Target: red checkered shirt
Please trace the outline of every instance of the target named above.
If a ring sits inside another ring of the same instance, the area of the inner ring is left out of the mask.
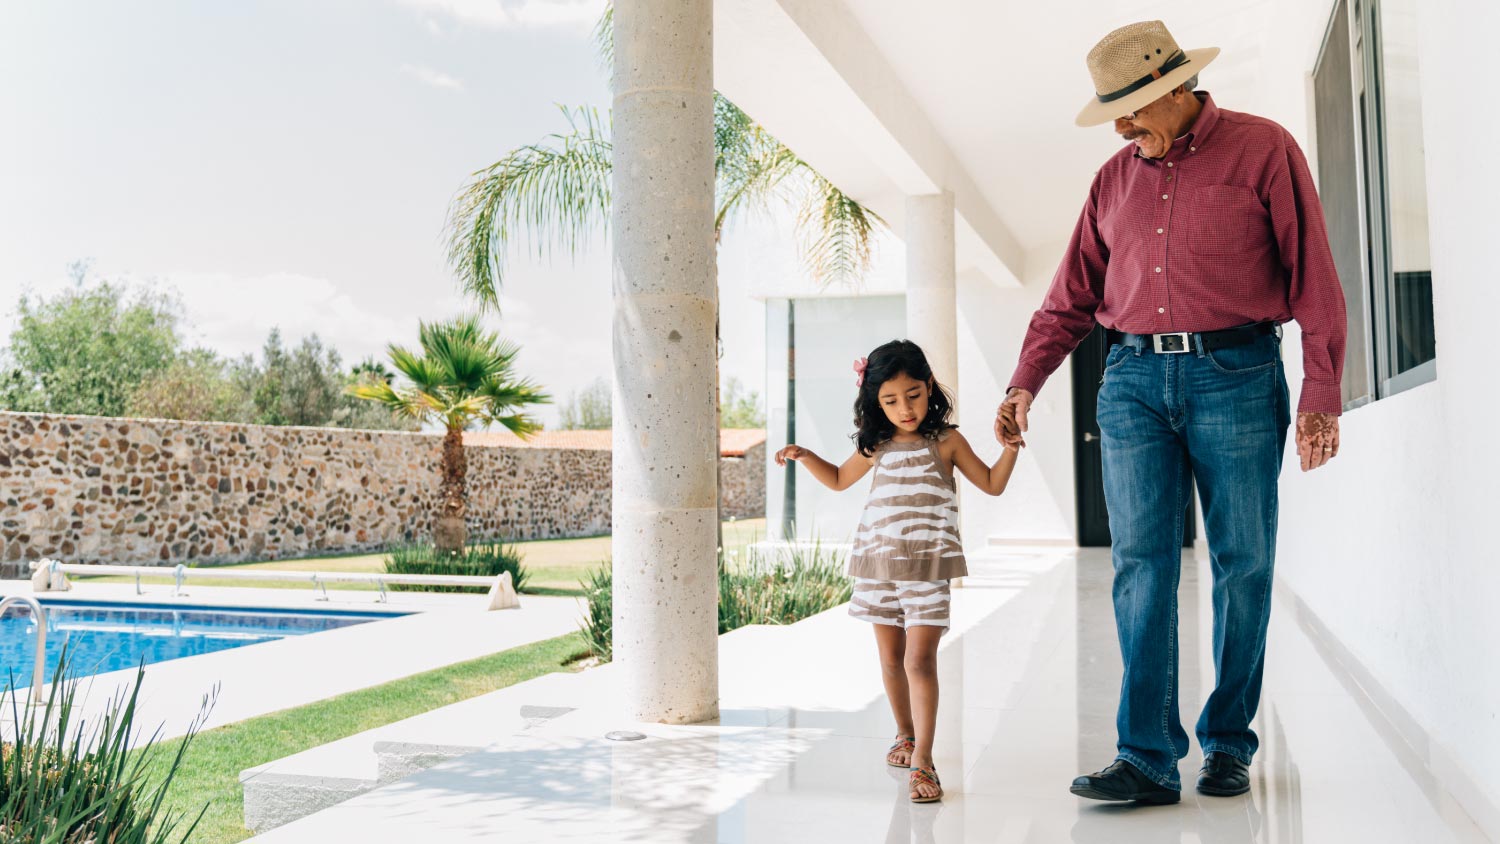
[[[1305,376],[1298,405],[1300,411],[1339,414],[1346,329],[1345,303],[1328,242],[1323,215],[1304,155],[1286,129],[1267,119],[1217,108],[1208,92],[1197,93],[1203,105],[1191,129],[1160,160],[1140,157],[1133,142],[1110,158],[1098,172],[1063,259],[1040,309],[1033,316],[1011,384],[1037,394],[1047,379],[1097,323],[1133,334],[1212,331],[1256,322],[1296,320],[1301,328]]]

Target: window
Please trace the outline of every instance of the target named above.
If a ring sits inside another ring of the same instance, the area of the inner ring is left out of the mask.
[[[1416,0],[1337,0],[1313,77],[1317,165],[1330,242],[1346,298],[1349,326],[1343,389],[1344,407],[1351,408],[1432,380],[1436,372],[1419,68],[1416,40]]]

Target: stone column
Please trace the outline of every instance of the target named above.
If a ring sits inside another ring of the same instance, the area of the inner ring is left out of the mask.
[[[614,7],[613,138],[613,354],[615,391],[613,417],[613,646],[625,714],[639,720],[669,723],[698,722],[717,717],[717,388],[712,47],[712,0],[617,0]]]
[[[954,198],[950,191],[937,194],[909,196],[906,203],[907,288],[906,293],[907,337],[923,348],[937,380],[951,390],[957,390],[956,296]]]

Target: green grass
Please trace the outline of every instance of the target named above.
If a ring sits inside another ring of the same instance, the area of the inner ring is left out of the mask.
[[[577,632],[328,699],[202,732],[193,739],[173,783],[168,803],[172,810],[208,808],[192,839],[195,844],[216,844],[241,841],[252,835],[243,826],[243,800],[238,778],[240,771],[367,730],[549,673],[570,670],[567,665],[583,655],[588,648]],[[170,758],[180,740],[162,742],[163,756]]]
[[[610,536],[527,541],[514,543],[521,554],[529,577],[524,590],[526,594],[578,596],[583,594],[579,585],[589,570],[610,557]],[[330,555],[210,567],[215,569],[303,572],[318,571],[379,573],[384,571],[384,554],[358,554],[354,555]],[[765,536],[765,519],[723,522],[725,550],[734,558],[745,559],[745,548]],[[195,578],[188,582],[193,586],[252,586],[258,588],[312,588],[306,578],[283,581],[245,581],[229,579]],[[327,584],[329,590],[371,590],[376,587],[361,584]],[[142,578],[146,584],[172,584],[169,567],[162,576]],[[133,577],[77,578],[94,582],[134,583]]]

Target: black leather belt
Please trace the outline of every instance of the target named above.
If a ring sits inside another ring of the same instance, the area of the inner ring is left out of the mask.
[[[1140,335],[1108,330],[1108,339],[1111,344],[1117,343],[1162,354],[1179,354],[1195,351],[1197,345],[1192,340],[1196,336],[1205,350],[1212,351],[1217,349],[1249,344],[1266,335],[1280,335],[1279,326],[1271,321],[1239,327],[1209,332],[1181,332],[1147,335]]]

